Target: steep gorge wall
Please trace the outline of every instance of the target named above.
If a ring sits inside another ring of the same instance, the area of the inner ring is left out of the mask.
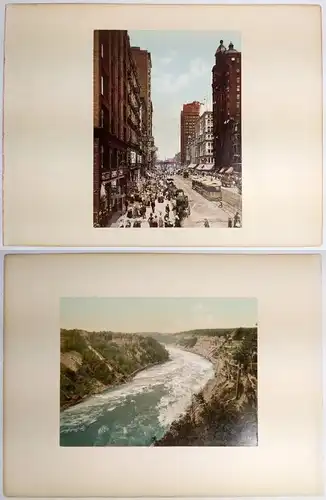
[[[169,356],[168,351],[158,342],[150,337],[143,337],[139,335],[119,334],[108,332],[88,332],[80,330],[61,330],[60,382],[60,406],[62,410],[80,402],[91,395],[99,393],[106,389],[128,381],[140,370],[168,360]]]
[[[203,390],[193,398],[193,401],[185,415],[180,419],[174,422],[165,436],[157,442],[155,446],[254,446],[258,445],[257,428],[257,329],[238,329],[222,337],[216,338],[201,336],[192,347],[184,347],[184,338],[182,341],[183,347],[206,357],[213,362],[215,370],[215,378],[209,382]]]

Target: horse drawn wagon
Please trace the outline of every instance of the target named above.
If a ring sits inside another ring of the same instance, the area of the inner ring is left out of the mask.
[[[179,217],[181,220],[190,215],[190,208],[188,196],[187,197],[182,189],[177,189],[176,192],[176,213]]]

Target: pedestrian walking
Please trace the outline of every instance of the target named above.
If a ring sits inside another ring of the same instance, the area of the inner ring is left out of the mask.
[[[152,227],[153,227],[153,214],[151,213],[148,219],[149,226]]]
[[[133,217],[136,218],[139,216],[138,209],[136,205],[134,205],[133,210]]]
[[[174,227],[179,227],[180,229],[181,225],[181,221],[178,215],[177,216],[176,214],[175,219]]]
[[[232,219],[230,216],[228,219],[228,227],[231,228],[232,228],[233,224],[232,223]]]
[[[234,217],[234,223],[233,227],[240,227],[240,216],[238,212],[237,211]]]
[[[152,223],[152,227],[158,227],[158,220],[157,216],[155,216],[153,221]]]
[[[151,203],[152,212],[155,213],[155,200],[152,200]]]
[[[162,216],[162,212],[160,212],[159,220],[158,223],[160,228],[164,227],[164,222]]]
[[[204,223],[204,227],[205,227],[209,228],[210,226],[208,219],[205,219]]]
[[[141,208],[141,215],[144,220],[146,216],[146,206],[143,204]]]
[[[170,220],[168,216],[165,216],[164,221],[164,223],[165,227],[169,227],[167,228],[173,227],[173,223]]]

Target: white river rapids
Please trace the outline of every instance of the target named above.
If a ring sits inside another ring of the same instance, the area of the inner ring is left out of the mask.
[[[174,347],[166,346],[170,354],[170,360],[163,364],[145,370],[137,374],[130,383],[108,390],[60,413],[60,446],[148,446],[154,436],[159,439],[167,432],[172,422],[181,416],[190,405],[193,394],[198,393],[214,375],[213,365],[207,360],[199,356]]]

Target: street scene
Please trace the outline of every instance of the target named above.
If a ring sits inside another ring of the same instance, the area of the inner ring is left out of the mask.
[[[193,187],[198,182],[198,177],[184,177],[181,171],[165,174],[161,172],[154,173],[152,179],[140,182],[138,188],[130,195],[126,201],[125,211],[112,226],[124,228],[137,227],[160,227],[241,227],[240,211],[234,211],[233,207],[223,203],[222,199],[212,200],[207,199]],[[214,177],[205,180],[213,185],[218,184]],[[236,191],[236,186],[232,189]]]
[[[230,32],[227,43],[221,38],[226,33],[186,32],[152,32],[117,30],[94,31],[94,158],[93,181],[93,226],[100,228],[242,228],[241,101],[241,63],[240,40],[237,34]],[[189,49],[187,41],[199,37],[195,52]]]

